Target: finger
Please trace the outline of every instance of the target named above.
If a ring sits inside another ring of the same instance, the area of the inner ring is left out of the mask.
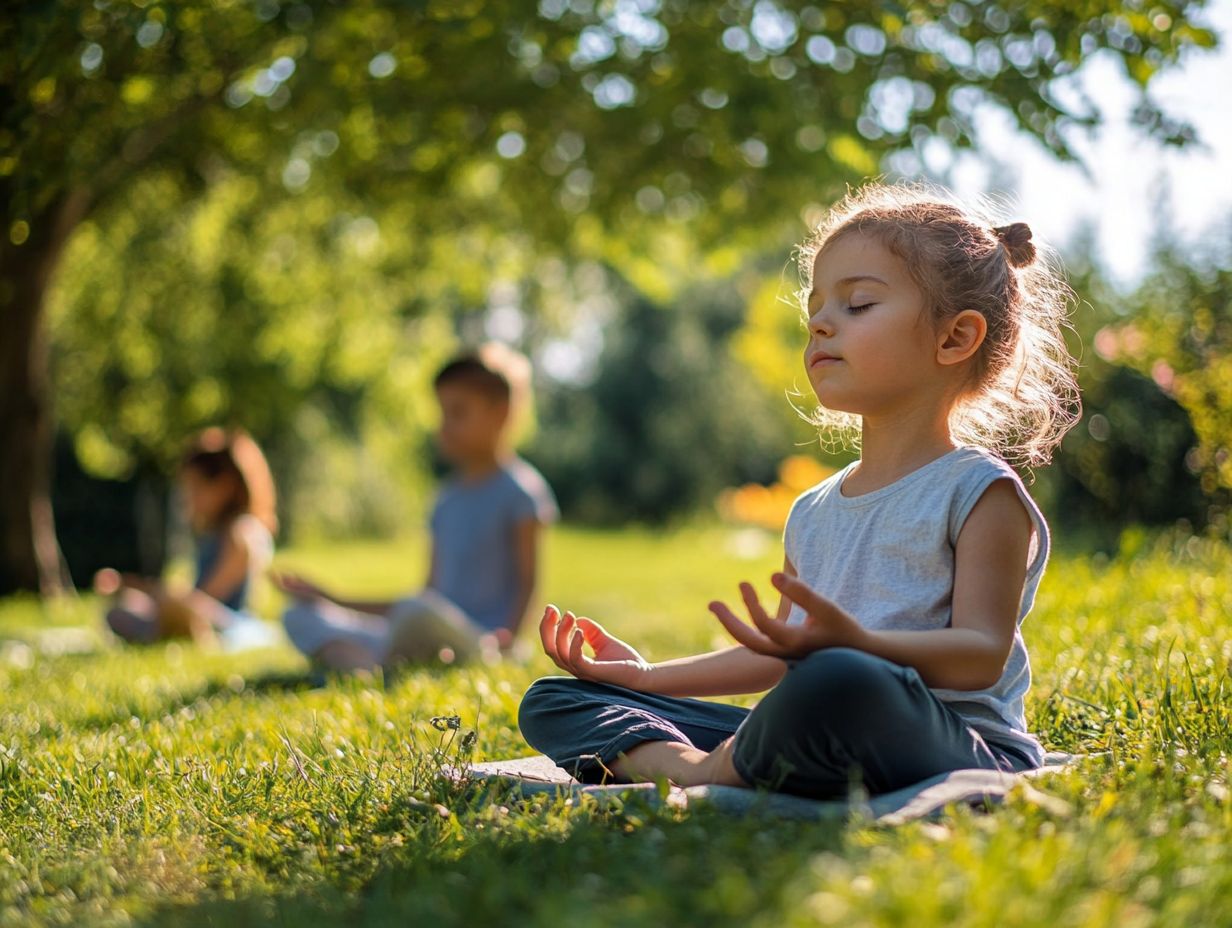
[[[823,618],[836,608],[833,602],[817,593],[796,577],[779,572],[772,575],[772,583],[785,597],[805,609],[808,613],[816,618]]]
[[[716,601],[710,604],[709,608],[733,639],[754,652],[779,657],[783,656],[782,648],[759,631],[749,626],[737,617],[724,603]]]
[[[555,651],[559,658],[567,664],[567,658],[570,643],[569,639],[575,627],[576,617],[571,611],[566,611],[556,626]]]
[[[743,599],[755,626],[769,639],[784,647],[788,647],[794,643],[795,637],[791,628],[784,623],[770,617],[763,608],[752,585],[748,583],[741,583],[740,588]]]
[[[576,676],[580,676],[579,671],[584,671],[586,662],[583,650],[584,635],[576,626],[570,635],[567,656],[567,662],[571,671]]]
[[[541,624],[541,637],[545,652],[559,668],[567,670],[567,668],[561,659],[556,644],[556,634],[561,618],[561,612],[557,606],[549,605],[545,610],[545,614]]]
[[[587,617],[578,617],[576,621],[578,627],[585,638],[586,643],[593,648],[600,643],[609,637],[605,629],[598,623]]]
[[[549,604],[545,610],[539,626],[541,642],[544,652],[559,666],[555,644],[555,636],[556,626],[559,619],[559,610],[554,606]]]
[[[597,660],[587,654],[583,646],[583,634],[578,631],[575,635],[576,641],[576,651],[571,651],[570,659],[571,671],[578,679],[604,681],[605,672],[610,670],[614,664]]]
[[[584,637],[575,624],[568,634],[566,642],[559,652],[562,666],[572,675],[579,678],[585,678],[586,668],[586,660],[584,652]]]

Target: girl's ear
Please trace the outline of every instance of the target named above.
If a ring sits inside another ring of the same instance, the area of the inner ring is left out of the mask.
[[[968,308],[945,320],[938,335],[937,362],[943,365],[952,365],[961,363],[974,356],[982,344],[987,334],[987,321],[982,313]]]

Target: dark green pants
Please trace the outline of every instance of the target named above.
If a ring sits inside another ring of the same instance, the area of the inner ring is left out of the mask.
[[[733,761],[737,771],[748,784],[816,799],[842,797],[857,783],[874,794],[896,790],[944,772],[971,767],[1015,771],[1034,766],[1011,747],[991,745],[927,687],[915,671],[858,650],[837,648],[820,651],[790,665],[781,682],[752,710],[703,700],[663,696],[565,677],[542,678],[531,685],[520,706],[519,723],[526,741],[583,782],[602,782],[613,759],[645,741],[674,741],[708,751],[735,734]]]

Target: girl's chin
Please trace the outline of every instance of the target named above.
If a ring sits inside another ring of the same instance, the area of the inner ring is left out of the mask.
[[[858,415],[860,414],[859,403],[855,398],[848,395],[846,391],[835,389],[833,385],[822,382],[812,382],[813,392],[819,403],[827,409],[835,412]]]

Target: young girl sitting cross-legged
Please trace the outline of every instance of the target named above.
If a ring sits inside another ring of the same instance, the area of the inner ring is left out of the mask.
[[[277,640],[275,630],[250,612],[250,593],[255,581],[264,573],[273,555],[273,535],[277,528],[274,482],[267,462],[257,443],[246,432],[212,427],[196,435],[183,456],[178,477],[185,510],[195,541],[195,582],[190,590],[167,585],[160,579],[119,573],[110,567],[97,572],[94,585],[96,593],[113,599],[104,621],[119,638],[133,644],[147,644],[171,638],[190,638],[199,643],[234,650],[273,645]]]
[[[1025,726],[1024,704],[1031,673],[1020,625],[1031,608],[1049,552],[1049,528],[1008,461],[1042,465],[1079,414],[1079,398],[1063,335],[1069,290],[1038,254],[1026,224],[997,225],[939,192],[874,184],[842,200],[800,252],[807,330],[803,361],[825,426],[859,424],[861,459],[798,497],[786,523],[784,568],[770,579],[780,596],[776,615],[768,614],[750,583],[739,586],[747,621],[721,601],[709,608],[739,645],[710,653],[652,664],[593,620],[548,606],[541,623],[542,647],[567,676],[536,681],[522,700],[519,722],[526,740],[584,782],[668,779],[682,786],[706,783],[761,787],[809,797],[841,797],[857,782],[873,793],[892,791],[939,773],[970,767],[1015,771],[1040,766],[1044,751]],[[753,710],[692,698],[753,693],[770,690]]]

